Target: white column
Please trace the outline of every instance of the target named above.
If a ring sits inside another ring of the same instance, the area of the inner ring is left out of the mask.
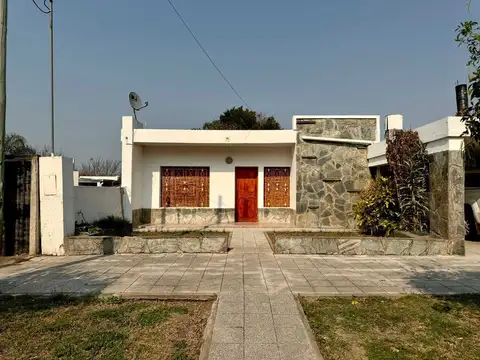
[[[41,246],[42,254],[47,255],[64,255],[63,241],[65,237],[74,235],[75,229],[75,217],[73,175],[73,159],[56,156],[54,157],[40,157],[39,162],[40,204],[41,234]]]

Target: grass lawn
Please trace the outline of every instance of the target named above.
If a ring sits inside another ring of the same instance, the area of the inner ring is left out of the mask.
[[[105,299],[83,298],[72,298],[57,296],[49,299],[32,297],[0,298],[0,359],[63,359],[68,360],[98,359],[107,360],[139,359],[198,360],[202,342],[203,332],[211,310],[212,301],[193,302],[183,301],[168,302],[164,301],[132,301],[115,298]]]
[[[300,299],[321,352],[326,360],[354,360],[367,359],[372,360],[449,359],[476,360],[480,359],[480,295],[432,297],[417,295],[411,295],[398,298],[367,297],[363,298],[322,298],[318,299],[306,298]]]

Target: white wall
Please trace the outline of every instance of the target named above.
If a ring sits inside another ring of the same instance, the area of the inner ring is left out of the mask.
[[[75,218],[73,184],[73,159],[56,156],[57,157],[40,157],[39,162],[40,207],[41,229],[41,246],[42,254],[51,255],[64,255],[63,242],[65,237],[74,234],[75,228],[74,220]]]
[[[281,147],[223,146],[210,147],[198,146],[143,146],[143,161],[142,168],[143,177],[141,189],[142,193],[141,203],[143,208],[159,208],[161,191],[160,166],[210,166],[210,208],[235,208],[235,167],[246,166],[258,167],[258,207],[263,209],[264,193],[264,167],[291,167],[291,192],[290,207],[295,209],[295,203],[296,175],[294,171],[294,145]],[[224,159],[229,156],[233,158],[233,164],[227,164]]]
[[[122,195],[120,187],[105,187],[83,186],[74,186],[76,221],[80,223],[85,221],[90,223],[103,217],[111,215],[122,217]]]

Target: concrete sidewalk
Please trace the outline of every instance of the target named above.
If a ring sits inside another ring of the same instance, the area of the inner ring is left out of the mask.
[[[0,292],[14,294],[91,293],[144,295],[219,294],[218,309],[214,327],[210,359],[316,359],[314,348],[310,343],[293,294],[342,295],[382,295],[408,293],[444,294],[467,293],[480,293],[480,253],[478,244],[467,244],[467,257],[396,257],[281,255],[273,255],[262,230],[253,228],[233,229],[232,250],[227,254],[178,254],[65,257],[38,257],[28,262],[0,269]]]

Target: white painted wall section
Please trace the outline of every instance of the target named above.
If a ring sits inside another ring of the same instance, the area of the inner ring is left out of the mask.
[[[291,167],[290,186],[291,190],[290,199],[290,208],[295,209],[296,200],[295,195],[296,188],[295,159],[295,146],[274,147],[232,146],[227,147],[197,146],[144,146],[143,151],[143,163],[142,208],[160,208],[161,187],[160,166],[205,166],[210,167],[210,208],[235,208],[235,167],[258,167],[258,207],[263,209],[264,193],[264,167]],[[226,164],[225,159],[229,156],[233,158],[233,164]]]
[[[426,144],[427,153],[430,154],[446,151],[458,151],[463,149],[463,134],[466,129],[465,125],[461,121],[461,117],[446,117],[446,118],[432,122],[414,129],[413,130],[417,131],[422,142]],[[380,142],[373,144],[368,147],[368,156],[369,166],[372,167],[379,166],[387,164],[385,153],[386,153],[386,141],[384,140]]]
[[[74,186],[75,204],[75,210],[76,220],[79,224],[85,221],[90,223],[101,218],[112,215],[119,217],[123,217],[122,204],[122,193],[120,187],[107,187],[85,186]]]
[[[47,255],[64,255],[63,241],[65,237],[74,234],[75,228],[74,192],[73,179],[73,161],[71,158],[59,157],[40,157],[39,164],[40,202],[41,234],[41,246],[42,254]]]

